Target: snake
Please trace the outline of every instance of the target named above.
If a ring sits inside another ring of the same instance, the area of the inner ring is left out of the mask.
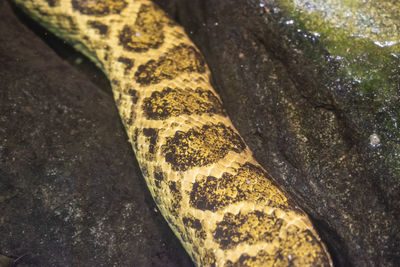
[[[105,74],[110,81],[116,105],[149,190],[160,211],[196,266],[333,266],[331,257],[308,216],[266,170],[255,160],[251,151],[230,120],[219,96],[212,87],[211,73],[202,54],[189,38],[182,27],[175,22],[154,3],[148,0],[12,0],[24,11],[43,26],[92,60]]]

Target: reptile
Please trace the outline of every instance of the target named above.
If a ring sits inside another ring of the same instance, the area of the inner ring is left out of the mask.
[[[252,153],[226,114],[220,98],[211,85],[211,73],[201,53],[185,33],[182,27],[169,18],[157,5],[147,0],[12,0],[29,15],[54,34],[70,43],[73,47],[88,57],[103,71],[110,81],[118,110],[147,185],[160,211],[197,266],[332,266],[331,257],[307,215],[273,178],[253,157]]]

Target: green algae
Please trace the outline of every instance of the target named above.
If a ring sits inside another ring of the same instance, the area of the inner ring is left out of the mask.
[[[285,0],[281,2],[285,5],[284,6],[293,8],[301,13],[318,15],[322,20],[320,25],[328,23],[334,27],[340,29],[353,36],[356,36],[372,40],[379,46],[390,46],[399,42],[400,34],[399,30],[400,28],[399,22],[400,16],[400,2],[391,0],[376,1],[358,0],[306,0],[295,0],[291,1]],[[301,20],[307,20],[312,23],[316,21],[315,18],[302,16]]]
[[[400,174],[400,133],[399,129],[400,117],[400,1],[336,0],[276,0],[275,3],[281,8],[283,15],[288,19],[284,22],[304,33],[316,38],[329,54],[329,60],[338,63],[337,78],[348,82],[340,88],[347,92],[335,92],[339,94],[345,94],[348,100],[348,106],[357,110],[351,110],[352,116],[359,116],[360,124],[367,125],[365,135],[378,134],[385,148],[386,160],[394,173]]]
[[[398,81],[399,81],[400,33],[400,10],[400,2],[386,1],[380,1],[379,6],[376,2],[359,1],[340,1],[336,0],[322,1],[303,1],[297,0],[292,2],[284,0],[280,2],[290,16],[295,18],[299,28],[306,32],[310,32],[317,36],[332,56],[341,63],[342,67],[353,80],[359,84],[359,88],[362,93],[369,94],[373,93],[380,103],[399,92]]]

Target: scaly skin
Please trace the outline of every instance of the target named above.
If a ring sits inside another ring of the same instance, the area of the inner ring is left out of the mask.
[[[161,212],[196,264],[206,266],[332,266],[331,259],[306,214],[279,187],[274,180],[254,159],[251,152],[238,133],[225,113],[218,96],[210,84],[210,72],[200,53],[186,35],[182,28],[169,19],[156,5],[146,0],[129,1],[125,0],[15,0],[25,11],[58,36],[68,41],[77,49],[93,60],[104,72],[111,82],[114,95],[121,117],[150,191]]]

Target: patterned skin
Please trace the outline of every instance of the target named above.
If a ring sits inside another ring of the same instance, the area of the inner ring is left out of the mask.
[[[13,0],[25,11],[47,28],[85,54],[99,66],[111,81],[114,95],[121,117],[150,191],[161,212],[195,263],[204,266],[332,266],[329,255],[307,216],[279,187],[274,180],[254,159],[251,152],[238,133],[225,113],[219,97],[210,84],[210,72],[201,54],[186,35],[182,28],[169,19],[156,5],[146,0]]]

